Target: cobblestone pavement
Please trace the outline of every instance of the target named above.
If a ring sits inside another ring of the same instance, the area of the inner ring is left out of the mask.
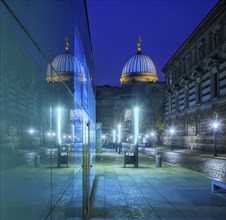
[[[223,154],[219,157],[214,157],[213,154],[208,153],[204,152],[196,152],[191,150],[187,150],[177,149],[172,151],[171,149],[164,147],[160,147],[158,148],[140,148],[140,152],[141,152],[149,156],[154,157],[158,154],[162,155],[162,160],[168,162],[172,164],[177,164],[190,169],[204,173],[210,177],[211,178],[226,179],[226,158]]]

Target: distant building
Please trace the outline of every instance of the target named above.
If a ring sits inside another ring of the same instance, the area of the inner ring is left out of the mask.
[[[20,44],[15,36],[11,32],[5,23],[1,22],[1,40],[0,42],[2,55],[0,69],[1,74],[0,87],[0,127],[0,143],[1,149],[12,149],[23,146],[23,148],[30,147],[33,145],[40,145],[40,134],[33,130],[31,132],[33,137],[31,142],[29,129],[34,129],[34,124],[36,129],[36,130],[40,130],[41,126],[40,113],[40,97],[38,83],[40,68],[35,61]]]
[[[138,52],[130,57],[123,68],[120,81],[121,83],[121,87],[111,86],[107,85],[101,86],[97,86],[96,91],[97,122],[102,122],[102,128],[103,142],[113,142],[113,130],[117,131],[118,124],[121,124],[122,128],[122,142],[134,142],[132,137],[134,129],[133,110],[135,106],[139,107],[139,115],[140,133],[144,136],[152,130],[157,130],[156,126],[158,118],[158,114],[164,104],[165,84],[164,82],[157,82],[158,78],[155,66],[151,59],[146,55],[141,52],[140,43],[141,41],[139,37],[138,44]]]
[[[213,128],[210,127],[214,120],[218,120],[220,126],[216,133],[216,143],[219,151],[226,151],[226,11],[225,0],[217,2],[217,4],[171,58],[164,67],[162,71],[166,74],[166,89],[165,112],[165,121],[167,129],[174,125],[176,130],[173,140],[169,133],[164,136],[164,144],[172,144],[193,149],[213,150],[214,142]]]

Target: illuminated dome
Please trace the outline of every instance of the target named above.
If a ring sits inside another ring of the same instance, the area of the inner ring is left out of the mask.
[[[141,54],[140,42],[141,44],[141,40],[139,37],[138,42],[138,52],[129,58],[124,67],[123,68],[121,79],[120,78],[121,85],[128,84],[136,82],[155,82],[159,79],[158,78],[155,66],[152,60],[147,56],[142,53]]]
[[[70,53],[69,54],[68,45],[69,45],[66,37],[66,49],[65,53],[59,55],[55,57],[51,63],[51,66],[49,63],[47,70],[46,80],[49,82],[57,82],[70,80],[74,78],[74,76],[77,76],[80,81],[85,81],[85,77],[84,70],[81,63],[80,62],[77,58]]]

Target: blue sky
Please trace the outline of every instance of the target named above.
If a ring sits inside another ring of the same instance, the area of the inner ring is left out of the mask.
[[[87,0],[88,13],[89,17],[94,55],[96,72],[96,80],[98,85],[120,85],[119,81],[123,67],[129,57],[137,52],[137,39],[139,35],[142,39],[142,52],[150,57],[155,64],[160,80],[164,80],[164,75],[161,71],[164,66],[171,57],[212,9],[218,1],[216,0],[104,0]]]

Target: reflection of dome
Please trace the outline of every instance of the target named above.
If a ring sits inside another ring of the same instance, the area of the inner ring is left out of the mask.
[[[68,43],[66,40],[66,49],[65,53],[59,55],[55,57],[51,63],[51,66],[49,63],[47,70],[46,80],[49,82],[57,82],[70,80],[74,78],[74,76],[77,76],[79,81],[85,81],[85,77],[84,70],[81,63],[80,62],[77,58],[70,53],[68,51]]]
[[[129,58],[124,67],[123,68],[121,79],[120,78],[121,85],[136,82],[155,82],[159,79],[158,78],[155,66],[152,60],[147,56],[140,52],[141,51],[140,44],[141,40],[138,44],[138,52]]]

